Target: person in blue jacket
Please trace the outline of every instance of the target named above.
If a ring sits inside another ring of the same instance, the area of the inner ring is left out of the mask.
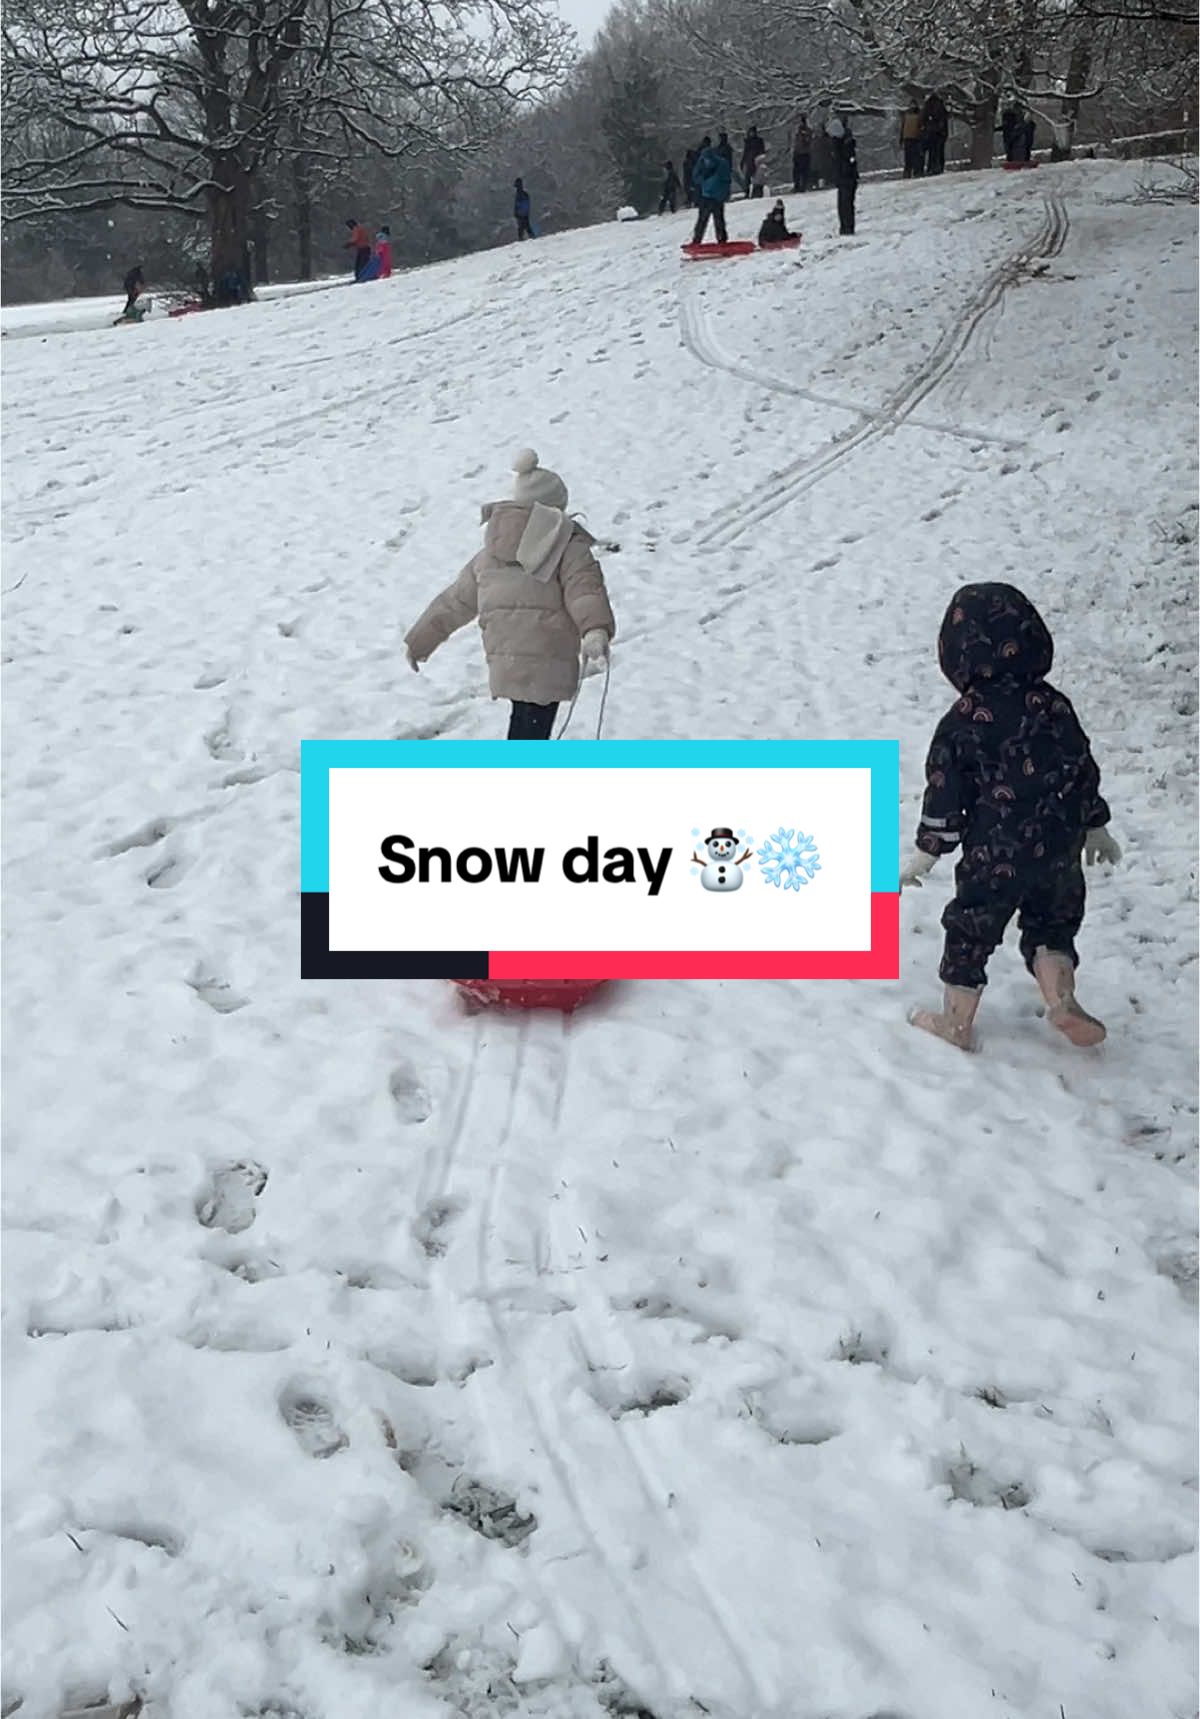
[[[713,218],[717,242],[724,245],[728,240],[725,216],[725,205],[729,198],[732,185],[732,163],[723,152],[713,147],[710,136],[703,139],[700,153],[693,171],[692,183],[698,195],[698,215],[693,238],[695,244],[702,244],[709,219]]]
[[[518,177],[514,183],[514,215],[517,225],[517,237],[519,241],[535,236],[531,221],[531,198],[524,186],[522,178]]]

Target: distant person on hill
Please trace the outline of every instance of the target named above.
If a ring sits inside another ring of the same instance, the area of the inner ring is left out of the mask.
[[[903,156],[903,176],[905,180],[924,176],[925,160],[924,124],[919,104],[914,99],[901,116],[899,140]]]
[[[793,192],[802,193],[807,190],[809,181],[813,143],[813,136],[806,114],[802,114],[799,119],[793,141],[792,167],[793,171]]]
[[[685,202],[688,207],[694,206],[696,199],[696,194],[693,184],[693,176],[700,149],[691,146],[684,154],[682,166],[682,180]],[[704,148],[708,140],[699,147]]]
[[[840,235],[849,236],[855,234],[856,218],[855,202],[859,178],[856,140],[853,134],[849,117],[835,115],[830,122],[829,131],[833,161],[833,174],[836,187]]]
[[[718,244],[728,243],[725,215],[725,205],[729,198],[732,186],[732,159],[723,152],[719,143],[715,147],[710,144],[702,150],[694,170],[693,181],[699,197],[699,211],[692,242],[697,245],[703,242],[709,219],[713,220]]]
[[[1001,114],[1001,130],[1005,146],[1006,158],[1011,163],[1027,162],[1031,159],[1035,132],[1035,121],[1026,115],[1021,105],[1014,101]]]
[[[1106,1037],[1104,1025],[1084,1011],[1075,998],[1076,946],[1085,908],[1084,862],[1117,863],[1122,852],[1106,828],[1110,818],[1090,744],[1068,697],[1045,679],[1053,664],[1054,642],[1040,614],[1023,592],[1004,582],[964,585],[949,602],[938,637],[938,664],[959,695],[932,736],[926,763],[926,787],[914,853],[900,870],[901,887],[918,884],[938,858],[960,848],[953,898],[942,914],[945,939],[939,974],[945,988],[942,1011],[914,1011],[911,1023],[962,1049],[970,1049],[988,964],[1014,914],[1018,915],[1021,954],[1044,999],[1050,1024],[1076,1046],[1094,1046]]]
[[[375,244],[375,254],[379,265],[377,278],[382,279],[390,278],[392,271],[392,249],[390,227],[386,225],[379,227]]]
[[[404,639],[409,663],[414,670],[457,630],[477,618],[482,632],[492,698],[512,701],[509,740],[549,740],[559,703],[574,698],[583,672],[606,661],[615,625],[601,568],[592,553],[595,541],[567,512],[567,486],[557,474],[539,465],[536,453],[526,449],[515,457],[512,499],[483,507],[484,545],[453,582],[432,601]]]
[[[523,179],[519,177],[514,182],[514,202],[513,211],[517,226],[517,241],[535,237],[531,216],[531,198],[523,183]]]
[[[944,171],[949,128],[949,114],[943,99],[935,90],[927,97],[922,114],[925,149],[925,173],[929,176],[941,175]]]
[[[830,185],[833,181],[833,161],[832,144],[828,131],[828,122],[822,119],[814,136],[811,158],[811,168],[812,184],[814,188]]]
[[[121,314],[125,317],[132,317],[137,300],[145,290],[145,281],[142,264],[138,264],[128,271],[123,280],[123,289],[126,294],[126,303]]]
[[[1035,121],[1031,115],[1026,115],[1021,131],[1021,139],[1022,159],[1027,163],[1031,161],[1033,152],[1036,129]]]
[[[772,245],[786,242],[794,237],[787,227],[785,206],[782,199],[777,199],[760,227],[758,241],[760,245]]]
[[[665,176],[658,211],[660,216],[668,206],[674,215],[677,208],[677,199],[681,184],[679,175],[672,161],[667,161],[665,165]]]
[[[249,296],[244,278],[239,270],[229,270],[220,276],[216,283],[212,296],[214,308],[228,308],[248,302]]]
[[[347,218],[345,223],[350,235],[342,248],[354,250],[354,280],[359,280],[372,254],[372,239],[369,230],[356,218]]]
[[[733,155],[733,148],[726,131],[720,130],[716,147],[716,151],[728,163],[731,170],[731,183],[732,181]]]
[[[756,125],[752,124],[749,129],[744,140],[740,163],[742,177],[745,183],[747,197],[751,196],[755,171],[759,158],[765,153],[766,145]]]
[[[751,174],[748,195],[753,198],[763,198],[768,185],[769,175],[769,157],[763,152],[757,158]]]

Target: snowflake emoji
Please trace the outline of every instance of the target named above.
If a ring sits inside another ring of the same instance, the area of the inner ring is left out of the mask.
[[[778,888],[799,890],[806,885],[821,868],[818,850],[814,839],[798,830],[785,829],[781,826],[774,835],[767,838],[757,855],[764,881]]]

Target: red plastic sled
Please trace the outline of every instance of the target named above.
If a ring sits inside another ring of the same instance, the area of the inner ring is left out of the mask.
[[[1003,164],[1004,170],[1009,171],[1019,171],[1039,167],[1041,163],[1036,160],[1022,161],[1006,161]]]
[[[755,243],[748,241],[728,241],[723,244],[718,243],[684,244],[681,249],[686,259],[699,260],[734,257],[752,254],[756,248]]]
[[[602,984],[603,980],[545,980],[453,980],[454,984],[469,997],[482,1004],[526,1010],[549,1008],[570,1014]]]
[[[168,310],[168,317],[177,318],[201,312],[208,308],[205,304],[198,301],[189,301]]]
[[[785,240],[770,242],[759,242],[759,249],[763,251],[771,251],[788,250],[797,248],[801,245],[802,234],[795,234]]]

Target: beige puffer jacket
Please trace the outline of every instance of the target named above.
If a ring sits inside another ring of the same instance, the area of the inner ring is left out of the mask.
[[[485,545],[454,581],[435,598],[406,635],[406,644],[417,662],[425,661],[450,635],[477,616],[483,636],[492,697],[544,705],[571,700],[578,685],[580,638],[596,627],[613,637],[616,629],[601,570],[591,551],[594,540],[580,525],[550,510],[501,501],[484,509]],[[529,572],[518,558],[518,550],[534,570]]]

